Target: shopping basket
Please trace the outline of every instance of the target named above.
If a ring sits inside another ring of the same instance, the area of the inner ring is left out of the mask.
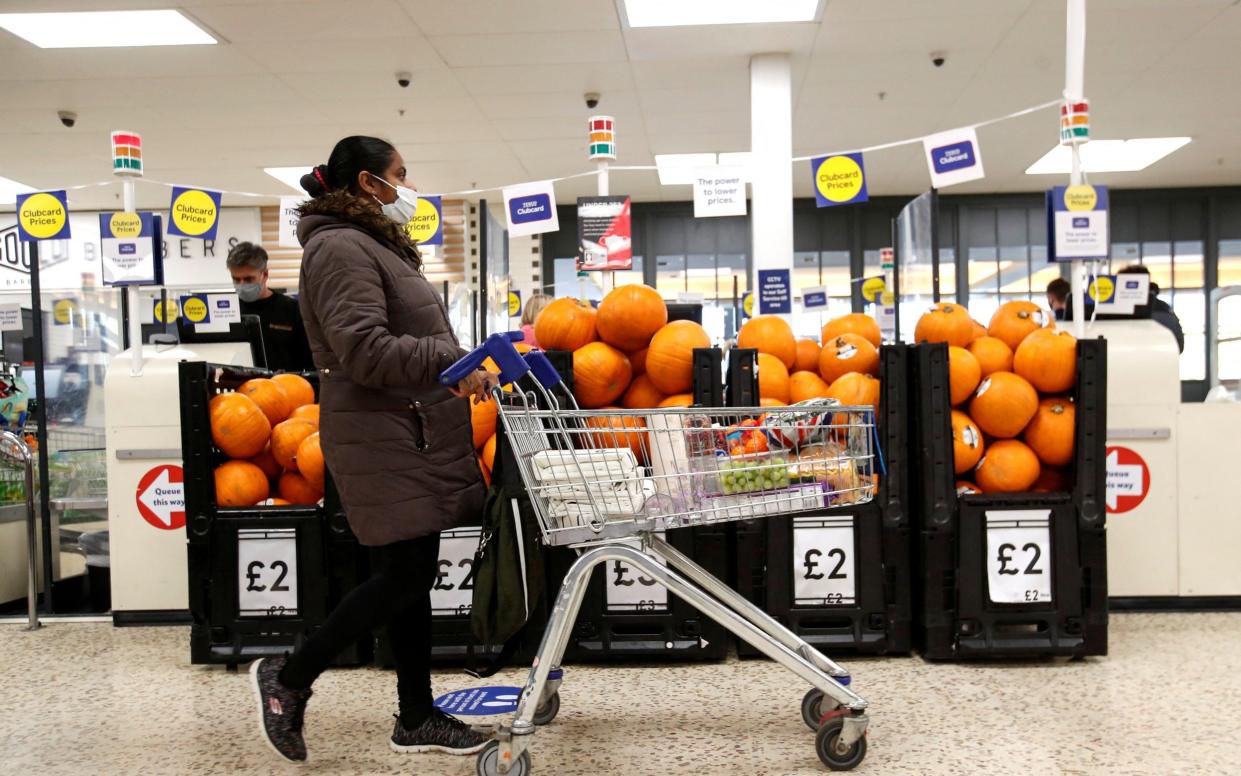
[[[494,727],[494,740],[478,755],[477,772],[482,776],[530,773],[529,738],[538,725],[550,723],[559,707],[560,663],[595,565],[612,560],[626,562],[812,685],[802,702],[802,718],[815,731],[817,756],[832,770],[850,770],[862,761],[866,751],[867,702],[850,689],[847,672],[666,542],[660,534],[671,529],[813,511],[872,500],[876,487],[877,452],[874,410],[823,400],[776,408],[663,408],[647,410],[580,410],[543,352],[518,353],[512,344],[521,333],[496,334],[440,375],[444,385],[455,385],[490,357],[501,369],[501,385],[492,394],[546,545],[575,547],[580,555],[566,574],[512,721]],[[526,374],[533,375],[530,392],[515,387]]]

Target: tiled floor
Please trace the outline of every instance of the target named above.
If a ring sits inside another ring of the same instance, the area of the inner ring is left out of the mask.
[[[856,688],[872,701],[870,752],[858,774],[1153,774],[1241,774],[1241,614],[1126,614],[1112,619],[1112,655],[1103,659],[977,665],[929,664],[917,658],[850,660]],[[0,627],[0,774],[261,774],[289,772],[257,737],[246,675],[188,665],[188,633],[184,628],[116,629],[104,624],[55,624],[31,634],[12,624]],[[734,662],[668,667],[571,667],[562,688],[563,710],[555,723],[534,736],[532,752],[535,773],[559,776],[594,774],[762,774],[794,776],[826,773],[814,755],[812,735],[799,720],[798,703],[806,687],[770,662]],[[386,744],[394,702],[394,676],[386,671],[362,669],[332,671],[320,681],[306,717],[311,760],[302,773],[474,774],[474,758],[392,754]],[[469,685],[464,675],[448,672],[437,676],[437,689]],[[520,684],[519,670],[502,678]]]

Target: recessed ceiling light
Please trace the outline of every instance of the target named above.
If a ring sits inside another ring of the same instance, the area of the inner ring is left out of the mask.
[[[816,21],[821,0],[685,0],[624,0],[626,15],[630,28],[653,27],[775,23]]]
[[[699,171],[705,168],[722,167],[736,168],[744,181],[749,182],[749,165],[751,156],[749,152],[731,152],[718,154],[713,153],[659,154],[655,155],[655,161],[661,185],[692,185]]]
[[[15,204],[18,195],[35,191],[32,187],[10,179],[0,176],[0,204]]]
[[[278,167],[271,167],[263,168],[264,172],[283,183],[289,187],[302,194],[306,193],[302,188],[300,184],[301,177],[311,171],[314,165],[309,164],[302,166]]]
[[[1093,140],[1081,146],[1080,155],[1083,170],[1088,173],[1121,172],[1140,171],[1172,153],[1190,142],[1191,137],[1166,137],[1162,138],[1139,138],[1124,140]],[[1071,170],[1071,153],[1069,147],[1057,145],[1027,169],[1026,174],[1034,175],[1047,174],[1068,174]]]
[[[17,13],[0,14],[1,27],[41,48],[72,48],[202,45],[216,44],[217,40],[177,10],[143,10],[135,11]]]

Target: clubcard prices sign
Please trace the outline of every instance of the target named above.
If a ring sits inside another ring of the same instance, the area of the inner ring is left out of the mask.
[[[442,197],[432,196],[427,197],[419,196],[417,200],[416,210],[412,218],[405,226],[406,232],[414,243],[420,245],[439,245],[443,243]]]
[[[101,242],[101,263],[103,284],[111,286],[149,285],[163,285],[162,258],[159,254],[156,236],[159,230],[154,213],[115,212],[98,214]]]
[[[219,224],[222,196],[220,192],[184,187],[173,187],[170,204],[170,219],[167,230],[169,235],[173,236],[211,240],[215,239]]]
[[[1048,261],[1092,260],[1109,258],[1110,253],[1110,242],[1108,212],[1108,191],[1105,186],[1080,185],[1054,187],[1047,195],[1049,234]]]
[[[983,164],[975,128],[969,127],[949,131],[930,136],[923,139],[924,150],[933,187],[942,188],[983,178],[984,174]]]
[[[36,192],[18,195],[16,204],[18,235],[22,242],[68,239],[71,235],[66,193],[63,189],[58,191]]]
[[[503,190],[503,195],[507,225],[510,236],[526,236],[557,231],[559,228],[554,186],[550,180],[509,187]]]
[[[630,198],[626,196],[578,198],[578,226],[579,246],[578,271],[619,270],[628,270],[632,268],[631,211]]]
[[[862,153],[855,153],[820,157],[812,160],[811,164],[817,207],[826,207],[864,202],[868,200],[863,158]]]

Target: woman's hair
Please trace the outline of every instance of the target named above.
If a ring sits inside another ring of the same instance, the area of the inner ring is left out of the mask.
[[[537,293],[531,295],[526,304],[523,312],[522,321],[522,325],[533,325],[541,312],[554,298],[545,294]]]
[[[326,164],[317,166],[300,179],[300,185],[314,199],[336,190],[345,190],[356,193],[357,180],[360,172],[365,171],[381,178],[390,165],[395,149],[393,145],[382,139],[366,136],[350,136],[339,141],[335,146]]]

